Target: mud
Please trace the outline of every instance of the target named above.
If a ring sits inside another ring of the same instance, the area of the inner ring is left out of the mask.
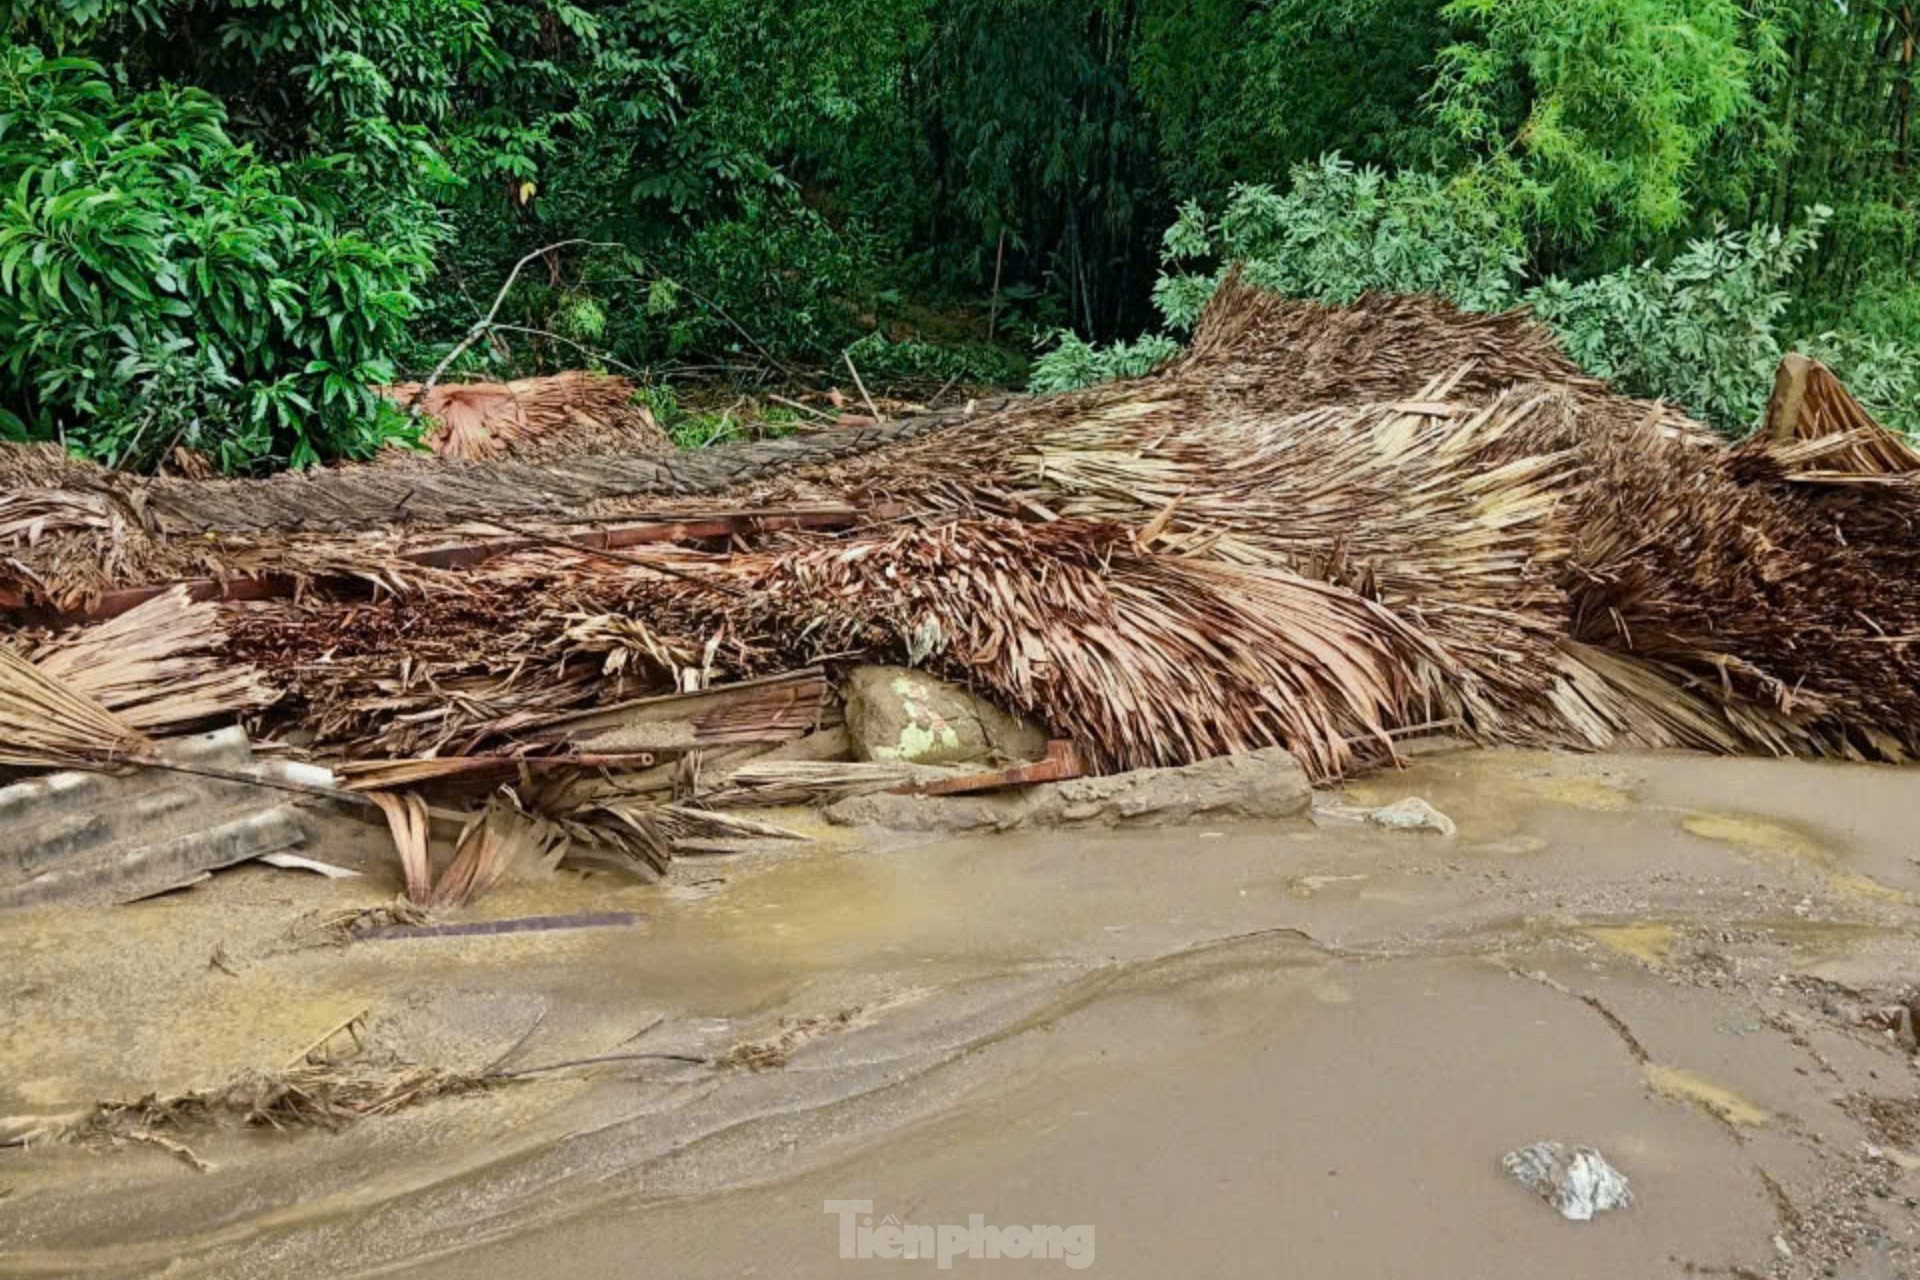
[[[1321,797],[1314,821],[1010,835],[918,844],[832,832],[793,853],[685,860],[661,887],[579,875],[505,889],[459,919],[628,909],[645,917],[635,928],[328,945],[314,923],[390,897],[390,872],[344,882],[248,867],[173,897],[109,911],[23,913],[0,919],[0,1113],[18,1134],[103,1098],[198,1089],[305,1057],[429,1065],[513,1082],[368,1118],[334,1134],[210,1126],[168,1133],[210,1171],[146,1141],[0,1149],[0,1276],[419,1277],[834,1275],[936,1270],[933,1260],[842,1259],[834,1200],[871,1200],[874,1223],[1088,1225],[1096,1275],[1905,1276],[1920,1274],[1920,1077],[1898,1013],[1919,994],[1920,774],[1889,769],[1670,757],[1452,753]],[[1596,1146],[1632,1180],[1636,1204],[1589,1224],[1567,1224],[1499,1168],[1504,1152],[1546,1138]],[[1456,837],[1382,831],[1345,816],[1417,794],[1455,819]],[[1068,1261],[961,1260],[955,1270],[1064,1272]],[[369,849],[316,849],[313,856],[366,862]]]

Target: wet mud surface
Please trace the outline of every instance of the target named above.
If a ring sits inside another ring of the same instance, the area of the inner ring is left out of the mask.
[[[102,1099],[185,1093],[312,1059],[348,1070],[430,1069],[485,1081],[326,1130],[210,1123],[0,1149],[0,1276],[416,1277],[858,1275],[935,1270],[932,1259],[842,1258],[834,1201],[871,1201],[873,1223],[1086,1225],[1096,1275],[1920,1276],[1920,1078],[1903,1009],[1920,991],[1920,772],[1779,762],[1475,752],[1437,755],[1324,796],[1314,822],[904,841],[815,828],[821,840],[779,854],[684,860],[664,887],[575,875],[505,889],[457,919],[631,910],[630,927],[341,944],[323,925],[392,897],[384,863],[356,882],[245,868],[183,894],[110,911],[17,913],[1,920],[0,1134],[43,1134]],[[1571,1224],[1501,1172],[1503,1153],[1541,1138],[1596,1146],[1633,1182],[1633,1207]],[[1379,831],[1355,814],[1415,794],[1453,817],[1457,836]],[[1070,1261],[961,1259],[954,1270],[1062,1273]]]

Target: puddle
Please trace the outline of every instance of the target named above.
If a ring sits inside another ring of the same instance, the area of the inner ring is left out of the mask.
[[[1620,812],[1634,807],[1635,799],[1623,784],[1600,778],[1576,776],[1525,779],[1522,784],[1524,789],[1531,794],[1555,803],[1599,811]]]
[[[1701,1108],[1734,1127],[1763,1128],[1771,1118],[1770,1114],[1733,1091],[1687,1069],[1650,1063],[1645,1070],[1646,1082],[1659,1096]]]
[[[1676,938],[1676,930],[1671,924],[1643,923],[1629,925],[1584,927],[1580,932],[1619,954],[1635,959],[1656,968],[1664,964],[1671,954]]]
[[[1696,813],[1686,817],[1681,824],[1686,831],[1702,838],[1732,845],[1752,853],[1776,855],[1808,863],[1824,870],[1832,869],[1836,861],[1835,855],[1808,833],[1791,825],[1760,817],[1730,813]]]
[[[1841,869],[1839,855],[1805,830],[1788,823],[1750,815],[1711,812],[1691,814],[1682,821],[1682,827],[1691,834],[1760,855],[1805,864],[1823,875],[1829,893],[1851,900],[1903,905],[1913,902],[1910,894],[1859,872]]]
[[[1841,896],[1861,900],[1900,905],[1905,905],[1913,902],[1912,895],[1860,873],[1850,872],[1838,872],[1829,876],[1827,882],[1829,890]]]

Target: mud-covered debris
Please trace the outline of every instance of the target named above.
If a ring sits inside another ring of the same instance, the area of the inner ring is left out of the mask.
[[[363,873],[329,863],[285,852],[262,855],[257,861],[281,869],[303,870],[318,874],[328,879],[360,878]]]
[[[1540,1141],[1505,1155],[1502,1166],[1517,1180],[1537,1193],[1570,1221],[1590,1221],[1597,1213],[1628,1207],[1634,1200],[1626,1177],[1610,1165],[1595,1148],[1584,1146],[1570,1147],[1556,1141]]]
[[[1421,797],[1409,797],[1393,804],[1371,810],[1365,815],[1370,823],[1390,830],[1416,832],[1427,831],[1450,837],[1456,833],[1455,822]]]
[[[1302,816],[1311,806],[1311,786],[1298,760],[1281,748],[1269,748],[1241,755],[1220,757],[1179,768],[1145,769],[1113,775],[1044,783],[992,793],[965,795],[872,794],[843,799],[825,809],[827,820],[840,825],[881,827],[894,830],[947,831],[1122,825],[1180,825],[1201,818],[1277,819]]]

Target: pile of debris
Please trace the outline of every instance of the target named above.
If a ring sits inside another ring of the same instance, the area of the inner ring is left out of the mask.
[[[421,440],[434,457],[462,460],[513,459],[526,462],[557,461],[592,452],[670,452],[673,446],[646,407],[636,401],[634,384],[626,379],[581,370],[502,383],[400,384],[382,388],[382,395],[411,412],[417,412],[428,424]],[[415,456],[394,448],[381,458],[386,463],[410,462]]]
[[[658,870],[678,842],[727,839],[754,825],[725,807],[756,790],[735,780],[756,755],[794,753],[779,794],[833,794],[910,784],[896,759],[823,767],[847,754],[835,676],[858,663],[906,663],[975,690],[1072,749],[986,764],[1102,774],[1284,747],[1317,779],[1394,761],[1396,738],[1436,727],[1473,741],[1599,749],[1623,745],[1904,760],[1920,746],[1920,453],[1873,423],[1825,368],[1796,357],[1783,364],[1766,428],[1734,448],[1668,406],[1619,397],[1575,369],[1527,316],[1465,315],[1430,299],[1374,298],[1334,311],[1227,282],[1183,357],[1153,376],[1089,390],[673,456],[631,447],[521,461],[510,451],[453,447],[442,461],[245,481],[135,480],[24,449],[0,457],[0,595],[15,648],[55,679],[115,710],[187,700],[201,723],[239,716],[382,798],[422,899],[464,900],[512,858],[599,847]],[[154,601],[199,602],[225,637],[218,666],[87,683],[57,657],[117,626],[115,653]],[[463,787],[470,821],[445,895],[426,882],[422,787]]]

